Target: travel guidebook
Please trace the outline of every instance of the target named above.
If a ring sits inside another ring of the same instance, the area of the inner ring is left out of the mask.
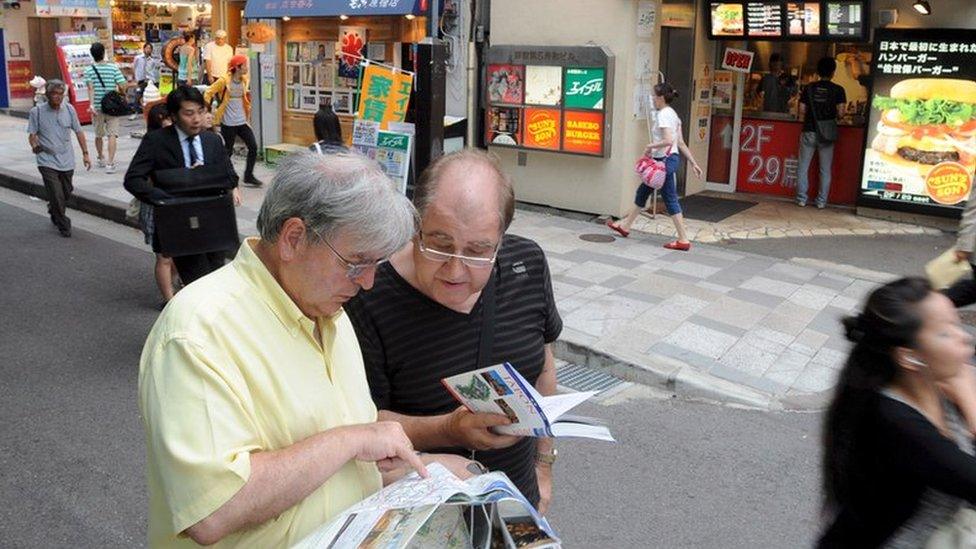
[[[429,478],[423,480],[415,472],[383,489],[345,511],[294,546],[301,549],[513,549],[519,548],[560,549],[560,541],[546,519],[540,515],[503,473],[493,472],[461,481],[440,463],[428,465]]]
[[[581,437],[615,442],[607,426],[597,419],[568,415],[568,411],[597,393],[583,392],[549,396],[542,396],[518,372],[510,363],[494,366],[442,379],[443,383],[459,402],[473,412],[501,414],[508,416],[514,423],[493,429],[500,434],[541,437]]]

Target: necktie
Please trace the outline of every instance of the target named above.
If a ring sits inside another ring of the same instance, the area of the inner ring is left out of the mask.
[[[195,136],[193,137],[187,137],[186,140],[188,146],[188,150],[190,165],[191,168],[196,165],[198,161],[197,154],[195,150],[194,143]]]

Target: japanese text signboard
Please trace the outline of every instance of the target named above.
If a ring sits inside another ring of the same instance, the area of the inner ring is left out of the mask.
[[[358,112],[358,118],[381,123],[381,128],[386,129],[389,122],[400,122],[404,120],[409,102],[413,79],[412,74],[394,70],[385,66],[374,64],[369,64],[363,69]]]
[[[960,209],[972,190],[976,165],[976,66],[972,62],[976,49],[976,31],[963,29],[878,29],[875,36],[873,81],[863,169],[860,188],[860,201],[866,205],[953,216]]]
[[[486,73],[487,99],[486,141],[489,145],[595,156],[608,156],[612,99],[613,58],[605,48],[589,46],[572,47],[532,46],[493,46],[489,51],[489,62]]]

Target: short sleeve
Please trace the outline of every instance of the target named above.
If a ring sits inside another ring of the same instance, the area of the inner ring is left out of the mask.
[[[553,290],[550,272],[548,266],[548,262],[543,253],[542,262],[543,267],[542,272],[544,286],[545,310],[544,340],[546,344],[552,343],[557,340],[561,332],[563,325],[556,303]]]
[[[117,84],[124,84],[126,81],[125,77],[122,72],[118,67],[119,66],[115,66],[115,70],[116,76],[115,80]]]
[[[837,93],[837,99],[836,104],[847,103],[846,93],[845,89],[841,86],[837,85],[835,89]]]
[[[74,107],[69,103],[67,106],[70,114],[72,131],[79,132],[83,131],[79,118],[76,111]]]
[[[344,308],[352,324],[359,342],[370,392],[377,409],[389,409],[390,403],[390,382],[386,367],[386,360],[385,351],[376,325],[367,309],[365,301],[362,296],[357,296],[345,304]]]
[[[92,65],[90,65],[84,69],[83,76],[86,82],[92,85],[94,85],[95,82]]]
[[[679,124],[679,120],[675,111],[671,108],[666,108],[660,112],[658,119],[658,126],[663,129],[666,128],[677,131]]]
[[[211,60],[212,56],[213,42],[208,42],[206,46],[202,49],[202,60]]]
[[[148,474],[160,491],[172,520],[172,535],[178,534],[216,511],[244,486],[250,475],[250,452],[261,450],[253,413],[243,380],[238,372],[227,367],[229,359],[184,338],[174,338],[160,345],[147,360],[139,383],[140,406],[147,431]]]
[[[39,129],[38,120],[38,107],[34,106],[29,112],[27,131],[30,134],[34,134],[38,133]]]

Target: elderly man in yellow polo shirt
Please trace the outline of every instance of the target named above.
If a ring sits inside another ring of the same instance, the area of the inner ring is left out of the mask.
[[[417,456],[398,422],[376,422],[377,412],[370,397],[357,338],[341,306],[361,289],[371,287],[377,264],[406,243],[416,228],[413,208],[371,160],[352,154],[325,156],[305,152],[283,160],[256,220],[261,237],[246,239],[233,262],[187,286],[168,304],[147,338],[140,363],[139,402],[147,435],[150,512],[149,541],[154,548],[219,544],[224,546],[283,547],[294,544],[320,525],[413,467],[425,475],[424,463],[435,458]],[[454,471],[464,471],[470,462],[437,457]]]

